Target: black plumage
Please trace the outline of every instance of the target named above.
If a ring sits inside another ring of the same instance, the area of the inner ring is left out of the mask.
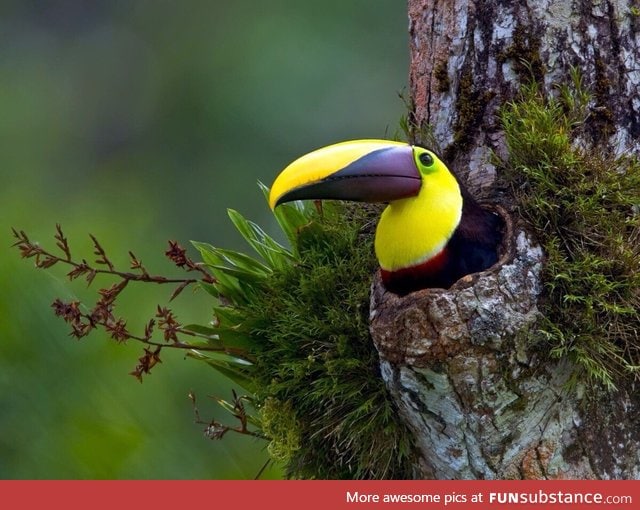
[[[395,293],[403,295],[416,290],[427,288],[449,288],[463,276],[486,270],[498,261],[498,251],[504,227],[502,219],[496,214],[481,207],[464,186],[460,185],[463,202],[463,207],[460,222],[444,249],[434,257],[416,266],[391,272],[382,271],[382,277],[386,288]]]

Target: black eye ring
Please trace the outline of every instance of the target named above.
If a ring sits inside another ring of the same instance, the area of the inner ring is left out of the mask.
[[[419,158],[420,162],[425,166],[429,167],[429,166],[433,165],[434,161],[432,156],[429,153],[425,152],[421,154],[420,153]]]

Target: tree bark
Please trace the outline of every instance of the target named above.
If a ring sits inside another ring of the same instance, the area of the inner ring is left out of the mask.
[[[513,97],[523,82],[533,78],[548,90],[567,79],[571,66],[579,68],[585,84],[594,94],[588,143],[605,142],[618,153],[639,153],[640,123],[640,12],[632,0],[541,0],[409,0],[409,32],[411,57],[410,88],[413,107],[412,123],[416,126],[431,126],[433,136],[429,140],[417,133],[417,142],[436,144],[449,164],[466,180],[470,189],[478,193],[490,188],[495,177],[495,167],[488,162],[491,149],[502,151],[502,141],[496,113],[499,106]]]
[[[529,348],[527,338],[538,316],[537,302],[542,286],[540,277],[544,254],[522,225],[500,209],[507,226],[499,262],[487,271],[463,278],[448,290],[428,289],[401,297],[385,291],[378,276],[374,283],[371,304],[371,333],[380,354],[382,375],[402,415],[415,434],[422,474],[427,478],[453,479],[482,478],[640,478],[640,398],[635,387],[623,388],[598,400],[584,398],[585,383],[568,384],[576,368],[565,359],[553,363]],[[581,144],[606,146],[615,154],[640,152],[640,14],[630,1],[534,0],[409,0],[411,62],[410,83],[414,142],[438,150],[475,196],[487,199],[493,196],[497,170],[489,160],[492,150],[505,155],[497,113],[499,106],[514,97],[522,83],[534,79],[551,94],[554,84],[568,79],[571,65],[580,69],[584,84],[593,93],[590,121]]]

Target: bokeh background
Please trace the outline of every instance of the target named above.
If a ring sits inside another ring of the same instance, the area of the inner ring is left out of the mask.
[[[163,254],[169,238],[186,245],[192,239],[232,248],[244,248],[227,219],[226,208],[235,208],[273,233],[277,230],[255,181],[269,182],[289,161],[310,150],[343,139],[394,136],[405,107],[398,96],[405,89],[408,64],[405,3],[397,0],[246,1],[92,0],[0,0],[0,478],[177,478],[253,478],[267,459],[264,442],[229,435],[222,441],[207,440],[194,419],[187,393],[195,391],[203,417],[233,422],[208,396],[230,397],[230,387],[212,369],[177,352],[163,352],[163,362],[141,385],[130,373],[143,349],[140,344],[117,345],[98,332],[79,342],[69,337],[66,325],[53,316],[50,305],[54,297],[83,299],[89,303],[104,279],[88,290],[83,282],[66,282],[63,267],[41,272],[12,249],[11,226],[28,231],[32,238],[52,248],[55,223],[62,223],[76,257],[91,257],[89,231],[99,238],[116,264],[127,268],[130,249],[155,273],[176,273]],[[118,309],[133,330],[139,329],[171,293],[171,288],[141,286],[127,289]],[[182,322],[209,322],[211,301],[206,294],[185,292],[172,307]],[[277,467],[264,473],[264,477],[279,477]]]

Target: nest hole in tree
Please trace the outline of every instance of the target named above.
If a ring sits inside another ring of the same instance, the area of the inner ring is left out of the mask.
[[[512,261],[515,255],[515,245],[514,222],[510,214],[502,207],[498,205],[493,204],[489,205],[484,205],[483,208],[497,215],[502,220],[502,230],[500,236],[500,240],[496,247],[497,259],[495,263],[481,271],[464,275],[451,286],[448,290],[455,289],[458,285],[465,286],[475,281],[487,272],[494,272],[498,271],[500,267]]]
[[[495,245],[492,247],[495,252],[495,262],[489,266],[482,260],[485,256],[479,256],[475,253],[469,265],[476,267],[481,266],[482,270],[469,272],[464,274],[456,280],[445,286],[442,281],[435,283],[429,279],[425,282],[420,280],[421,277],[419,273],[414,274],[413,270],[406,270],[407,273],[402,280],[394,286],[386,287],[387,291],[402,297],[412,293],[429,289],[436,291],[451,290],[461,283],[463,284],[473,281],[474,277],[501,265],[509,261],[514,256],[513,241],[513,221],[505,209],[498,205],[490,204],[484,204],[481,209],[492,213],[498,217],[500,221],[499,226],[499,237]],[[416,282],[422,283],[422,287],[416,288]]]
[[[379,271],[374,280],[371,297],[370,316],[370,328],[374,342],[382,358],[394,363],[418,366],[427,366],[447,360],[467,350],[476,348],[500,350],[506,347],[505,342],[512,343],[519,330],[524,332],[537,316],[537,300],[541,289],[539,277],[543,259],[542,251],[516,223],[506,210],[499,206],[492,206],[491,210],[504,220],[504,231],[498,251],[498,261],[486,270],[462,277],[449,288],[427,288],[401,296],[390,292],[383,286]]]

